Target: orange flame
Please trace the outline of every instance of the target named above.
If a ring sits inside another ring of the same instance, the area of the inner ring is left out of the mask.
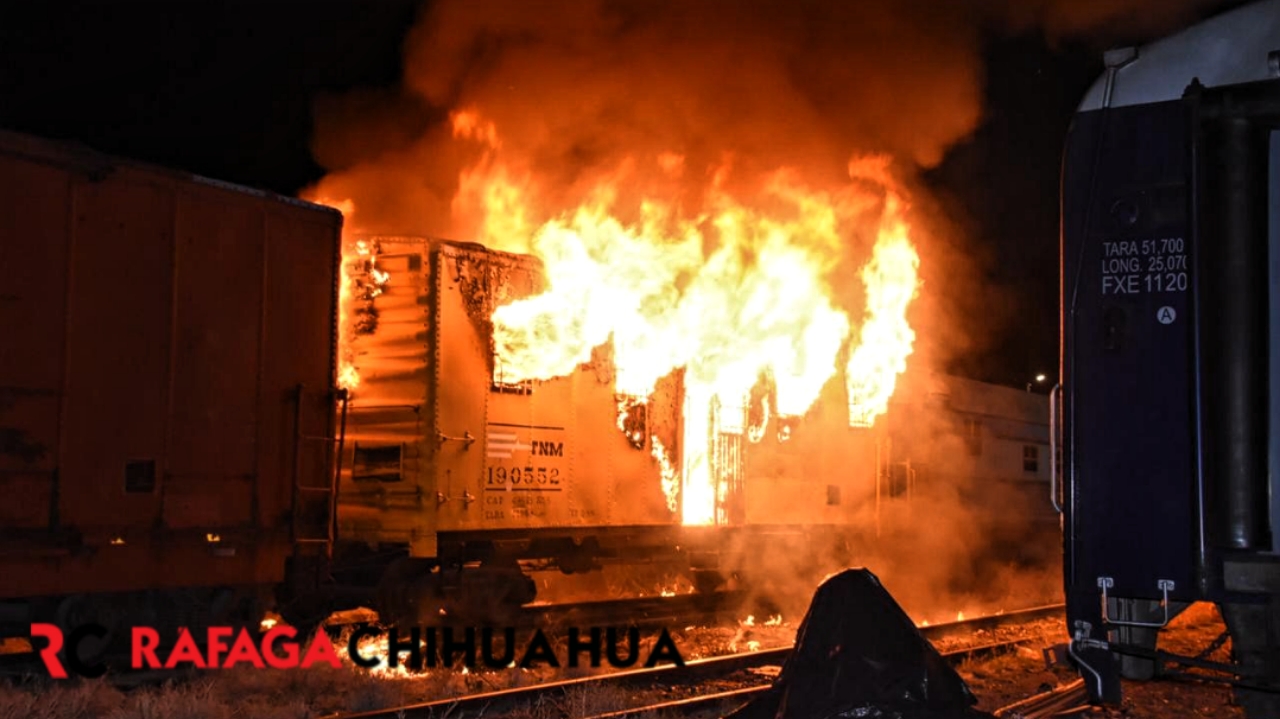
[[[679,477],[661,440],[655,436],[651,436],[652,455],[658,463],[661,485],[667,501],[668,509],[673,513],[677,511],[679,499]]]
[[[731,169],[727,163],[715,170],[700,215],[686,216],[677,203],[641,198],[634,219],[625,222],[617,213],[622,183],[636,162],[599,181],[581,203],[534,226],[532,181],[499,159],[501,143],[494,126],[472,111],[453,114],[454,136],[481,143],[482,159],[462,173],[454,213],[479,212],[478,230],[486,244],[511,245],[512,238],[528,238],[528,247],[543,260],[548,285],[545,292],[498,307],[493,314],[495,353],[504,377],[512,381],[544,380],[567,375],[590,360],[594,348],[612,342],[617,394],[641,399],[651,394],[660,378],[684,368],[684,430],[678,476],[667,450],[656,438],[649,438],[669,505],[689,525],[715,524],[725,487],[717,485],[710,449],[713,437],[746,431],[746,398],[763,375],[776,387],[774,412],[781,417],[802,417],[837,371],[841,352],[849,346],[846,373],[851,426],[869,426],[884,411],[915,340],[905,315],[918,287],[918,257],[912,245],[903,192],[890,179],[886,158],[862,158],[849,165],[855,184],[837,193],[812,190],[786,171],[772,173],[750,207],[723,189]],[[865,320],[854,339],[848,311],[836,304],[832,277],[852,231],[862,232],[871,206],[876,239],[871,258],[860,273],[866,291]],[[683,156],[667,152],[654,160],[664,177],[678,177],[686,172]]]
[[[877,416],[885,412],[899,374],[903,372],[915,338],[914,332],[904,320],[907,309],[917,290],[918,256],[910,241],[907,223],[902,215],[901,200],[892,192],[886,199],[886,207],[871,260],[863,269],[862,278],[867,290],[867,318],[861,329],[860,342],[850,358],[846,371],[851,426],[871,426]]]
[[[339,270],[337,381],[338,388],[353,390],[359,386],[360,378],[351,344],[354,335],[353,316],[355,309],[357,279],[353,265],[353,255],[357,254],[354,241],[349,240],[349,228],[344,224],[341,245],[341,262]],[[351,217],[355,210],[354,202],[349,199],[337,200],[325,197],[309,198],[314,202],[337,209],[347,218]],[[387,278],[383,277],[382,284],[385,284]]]
[[[505,381],[518,382],[565,377],[590,360],[594,349],[611,342],[617,395],[642,404],[663,377],[683,369],[684,410],[678,457],[654,435],[647,438],[669,509],[690,526],[723,522],[719,508],[726,489],[716,478],[713,442],[717,436],[738,434],[758,443],[771,416],[781,423],[780,436],[815,403],[827,382],[844,369],[851,426],[870,426],[885,410],[915,339],[905,316],[920,284],[905,191],[894,182],[885,157],[867,156],[849,163],[852,184],[833,191],[815,190],[784,169],[742,189],[731,157],[707,171],[697,210],[690,213],[681,194],[636,193],[635,187],[664,189],[697,177],[684,155],[667,151],[645,162],[630,159],[611,172],[575,184],[577,200],[552,202],[527,166],[508,160],[496,126],[472,108],[451,114],[453,138],[475,146],[478,158],[461,173],[452,208],[457,223],[490,248],[534,253],[544,262],[546,291],[498,307],[492,315],[495,356]],[[377,248],[344,242],[340,305],[339,384],[352,389],[360,384],[359,360],[349,347],[363,320],[359,303],[380,291],[388,278],[377,266]],[[847,283],[841,258],[866,235],[876,239],[860,277],[866,294],[860,327],[834,291]],[[748,396],[764,377],[774,390],[763,401],[763,421],[748,421]],[[624,402],[619,404],[619,429],[627,434]],[[627,441],[643,448],[644,434],[632,432]],[[351,213],[351,202],[325,202]]]

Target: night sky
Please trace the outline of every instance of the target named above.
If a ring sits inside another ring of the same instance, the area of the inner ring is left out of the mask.
[[[324,174],[310,153],[313,103],[320,97],[357,88],[394,88],[400,84],[402,39],[421,9],[418,0],[372,0],[367,2],[143,3],[4,3],[0,9],[0,128],[80,142],[98,150],[292,195]],[[950,370],[979,379],[1020,386],[1038,372],[1056,373],[1058,324],[1057,289],[1058,176],[1062,144],[1074,105],[1101,70],[1101,50],[1117,38],[1087,37],[1048,41],[1034,28],[1012,35],[990,31],[983,42],[986,65],[984,116],[978,130],[924,176],[946,211],[990,256],[987,281],[1008,289],[1016,319],[988,348],[959,359]]]
[[[925,175],[949,213],[979,245],[989,247],[988,281],[1010,289],[1010,300],[1017,303],[1013,322],[987,350],[962,359],[952,370],[968,377],[1017,386],[1043,373],[1053,378],[1057,372],[1058,334],[1058,286],[1059,176],[1063,141],[1079,98],[1102,71],[1101,54],[1084,44],[1052,48],[1037,34],[991,38],[986,49],[986,117],[974,135],[952,149],[940,166]]]

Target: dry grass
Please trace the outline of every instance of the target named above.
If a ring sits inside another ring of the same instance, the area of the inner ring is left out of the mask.
[[[306,719],[338,711],[368,710],[394,705],[400,698],[394,682],[382,681],[354,671],[315,667],[309,670],[279,671],[231,670],[188,680],[124,691],[103,680],[35,681],[19,685],[0,683],[0,719],[232,719],[243,717],[270,719]]]
[[[590,717],[635,706],[638,702],[624,690],[614,687],[594,687],[589,689],[574,689],[559,695],[550,696],[544,695],[522,707],[518,707],[502,715],[508,719],[556,719]]]
[[[236,719],[244,717],[272,719],[310,719],[334,713],[381,709],[398,705],[446,699],[472,693],[524,686],[559,677],[515,669],[481,673],[463,673],[451,670],[426,673],[415,676],[378,676],[356,668],[319,665],[307,669],[263,670],[241,667],[160,685],[121,691],[106,680],[34,680],[19,684],[0,682],[0,719]],[[625,697],[608,692],[577,691],[530,707],[522,714],[532,719],[545,717],[584,716],[625,707]]]
[[[272,671],[243,668],[221,671],[183,681],[123,691],[104,680],[32,681],[20,684],[0,683],[0,719],[311,719],[339,712],[376,710],[403,704],[443,699],[468,693],[533,684],[539,679],[519,670],[466,675],[450,671],[411,677],[378,677],[359,670],[318,666],[307,669]],[[573,690],[543,697],[506,715],[520,719],[557,719],[563,717],[586,717],[631,707],[638,701],[624,690],[610,687]]]
[[[73,682],[64,687],[54,687],[51,682],[43,681],[16,685],[0,682],[0,719],[74,719],[106,716],[122,704],[124,697],[117,689],[102,681]]]

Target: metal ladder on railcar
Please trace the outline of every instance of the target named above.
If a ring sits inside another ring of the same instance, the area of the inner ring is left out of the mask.
[[[303,407],[306,390],[305,385],[299,384],[296,390],[294,426],[294,443],[292,461],[292,496],[290,508],[291,539],[297,553],[305,547],[323,544],[325,559],[331,559],[336,538],[337,508],[337,492],[344,449],[349,400],[349,392],[345,389],[330,389],[326,394],[341,403],[339,430],[337,436],[321,435],[308,435],[303,428]],[[332,471],[328,473],[328,482],[323,485],[304,484],[301,470],[302,450],[305,442],[322,442],[331,446],[336,445]],[[324,502],[324,534],[308,534],[320,524],[304,522],[304,511],[307,497],[321,497]]]

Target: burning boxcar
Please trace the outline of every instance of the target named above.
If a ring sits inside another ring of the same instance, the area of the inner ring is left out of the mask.
[[[506,597],[517,603],[533,599],[517,562],[575,572],[599,568],[605,562],[683,561],[704,588],[719,583],[726,528],[848,526],[857,503],[839,499],[862,495],[868,474],[848,470],[850,457],[861,467],[875,454],[871,433],[849,430],[843,393],[834,382],[824,407],[805,420],[771,417],[767,386],[735,404],[715,402],[706,421],[710,468],[718,488],[711,527],[681,526],[681,470],[687,418],[682,373],[670,373],[647,398],[617,394],[613,359],[604,347],[569,375],[542,381],[509,381],[494,347],[492,315],[497,306],[538,292],[544,283],[537,259],[444,240],[382,237],[361,239],[348,254],[350,351],[362,370],[346,410],[338,522],[343,539],[408,549],[397,572],[434,580],[438,598],[460,591],[465,580],[440,571],[441,567],[471,565],[466,573],[487,598]]]
[[[510,380],[495,344],[494,310],[543,290],[545,282],[539,260],[473,245],[426,238],[366,237],[348,246],[343,304],[346,361],[360,368],[344,410],[337,535],[361,549],[342,559],[359,567],[394,554],[377,602],[382,611],[422,619],[479,605],[521,604],[535,597],[527,570],[591,571],[608,564],[667,563],[706,591],[733,579],[753,586],[767,581],[773,568],[808,564],[808,572],[788,570],[788,577],[816,579],[861,557],[875,542],[881,519],[910,521],[912,499],[933,497],[940,502],[1001,506],[1000,521],[1024,530],[1030,513],[1046,518],[1048,457],[1045,396],[947,377],[937,377],[896,404],[888,423],[851,427],[849,385],[838,375],[825,383],[814,406],[800,416],[779,415],[775,386],[763,375],[747,394],[695,405],[688,400],[683,371],[669,373],[646,398],[617,393],[615,361],[607,344],[567,375],[544,380]],[[707,524],[685,522],[689,445],[701,446],[714,489]],[[1034,496],[1037,502],[1007,503],[1011,494]],[[1038,524],[1050,539],[1057,524]]]

